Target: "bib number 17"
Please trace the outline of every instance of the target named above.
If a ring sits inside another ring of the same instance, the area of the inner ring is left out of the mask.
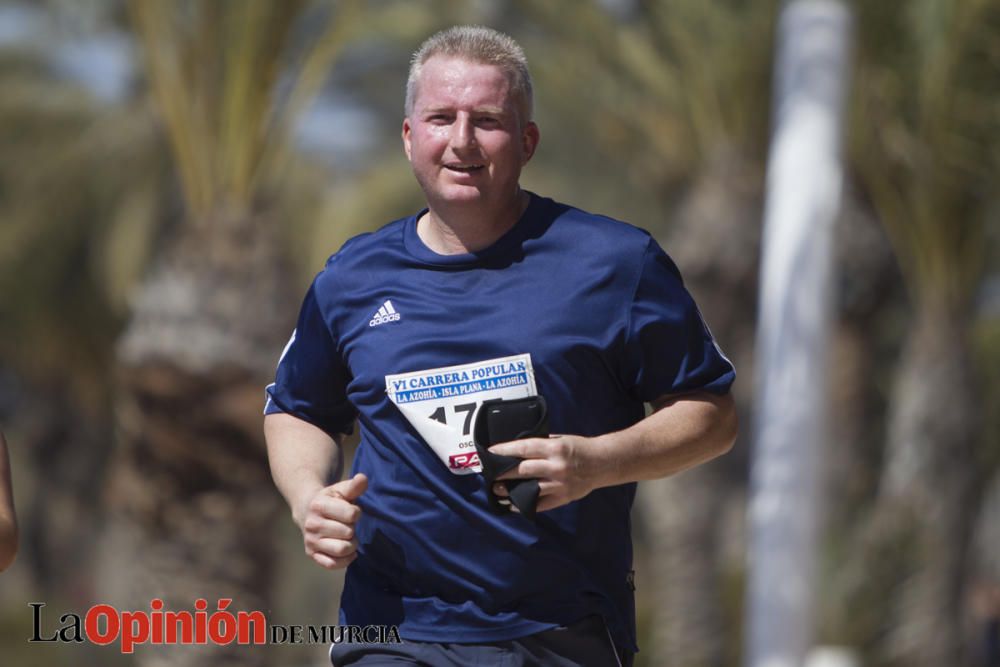
[[[474,402],[472,403],[459,404],[451,406],[456,417],[464,413],[464,420],[462,430],[463,436],[468,436],[471,432],[472,420],[477,408],[478,403]],[[429,418],[446,425],[448,424],[446,406],[441,406],[429,415]]]

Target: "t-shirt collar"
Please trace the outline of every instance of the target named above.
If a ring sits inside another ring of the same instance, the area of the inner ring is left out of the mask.
[[[404,244],[408,252],[422,263],[440,266],[452,266],[476,264],[488,259],[495,258],[516,247],[522,242],[531,226],[532,222],[537,216],[535,212],[540,198],[532,192],[526,191],[530,198],[529,203],[516,224],[490,246],[474,252],[444,255],[431,250],[420,238],[417,232],[417,221],[429,211],[425,208],[405,220],[403,232]]]

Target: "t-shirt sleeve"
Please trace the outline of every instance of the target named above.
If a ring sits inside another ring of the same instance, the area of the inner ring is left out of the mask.
[[[726,394],[735,378],[734,368],[716,344],[693,299],[684,286],[678,268],[657,243],[650,237],[644,256],[629,313],[626,343],[626,379],[639,399],[648,402],[664,395],[695,391],[706,391],[718,394]]]
[[[283,413],[291,414],[320,428],[331,435],[352,433],[356,411],[345,393],[351,374],[339,354],[331,329],[325,320],[316,296],[315,281],[305,296],[296,327],[279,360],[274,383],[266,388],[265,414]]]

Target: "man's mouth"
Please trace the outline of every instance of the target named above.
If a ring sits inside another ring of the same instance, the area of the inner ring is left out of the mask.
[[[485,168],[485,165],[479,164],[449,164],[444,167],[451,171],[462,173],[475,173]]]

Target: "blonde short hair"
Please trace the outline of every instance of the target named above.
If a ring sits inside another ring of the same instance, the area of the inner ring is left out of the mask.
[[[497,66],[507,75],[522,124],[531,120],[533,111],[533,95],[531,78],[523,49],[514,39],[493,29],[481,26],[455,26],[435,34],[426,40],[412,56],[407,84],[404,111],[407,116],[411,114],[423,65],[434,56],[441,55],[461,58],[477,63]]]

